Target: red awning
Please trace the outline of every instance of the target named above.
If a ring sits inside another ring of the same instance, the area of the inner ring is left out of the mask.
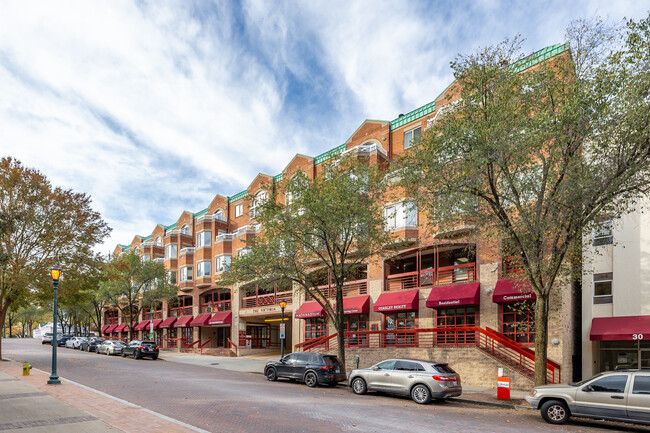
[[[127,332],[128,330],[128,329],[127,325],[123,324],[119,325],[111,332],[119,332],[117,333]]]
[[[476,282],[477,283],[459,284],[433,288],[426,302],[426,306],[430,308],[442,308],[452,306],[479,305],[480,301],[480,293],[479,289],[480,283]]]
[[[174,324],[174,328],[186,327],[190,327],[191,325],[190,324],[194,318],[193,316],[183,316],[179,318],[178,318],[176,322]]]
[[[508,303],[529,300],[535,300],[536,296],[531,289],[529,281],[524,278],[513,278],[515,279],[498,280],[495,287],[492,299],[494,303]]]
[[[159,326],[159,328],[171,328],[176,321],[178,319],[175,317],[169,317],[163,321],[162,322]]]
[[[219,312],[217,313],[216,313],[209,319],[208,324],[211,325],[232,324],[232,312]]]
[[[650,316],[618,316],[620,317],[593,318],[590,335],[590,340],[605,340],[610,341],[615,340],[638,340],[650,338]]]
[[[200,314],[193,319],[189,326],[195,327],[204,326],[208,326],[208,322],[209,322],[212,316],[211,312],[206,314]]]
[[[107,329],[113,325],[104,325],[101,329],[101,333],[103,334],[107,333]]]
[[[136,331],[141,331],[148,327],[148,325],[150,322],[148,319],[137,324],[134,329]]]
[[[369,310],[370,298],[368,294],[363,296],[359,296],[346,298],[343,299],[343,304],[344,314],[368,314]]]
[[[161,319],[155,319],[153,323],[154,325],[154,330],[159,329],[161,324],[164,321]]]
[[[402,291],[382,293],[374,304],[373,310],[376,312],[387,313],[398,311],[411,311],[419,309],[419,290],[411,290],[409,291]]]
[[[117,326],[119,325],[108,325],[107,329],[106,329],[105,333],[111,333],[115,332],[115,328],[119,327]]]
[[[309,302],[301,305],[296,312],[294,317],[304,319],[310,318],[321,317],[327,316],[322,306],[317,302]]]

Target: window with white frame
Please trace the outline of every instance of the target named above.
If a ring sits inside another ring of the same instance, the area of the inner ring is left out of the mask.
[[[602,221],[593,231],[593,246],[597,246],[610,245],[613,243],[613,238],[612,227],[613,229],[612,221]]]
[[[384,216],[385,226],[387,230],[392,230],[398,228],[412,226],[417,226],[417,205],[413,202],[402,202],[389,205],[384,208]]]
[[[247,247],[243,248],[242,248],[237,251],[237,257],[242,257],[248,254],[252,251],[251,248]]]
[[[220,220],[221,221],[225,221],[225,219],[224,212],[221,210],[217,210],[214,214],[214,219]]]
[[[190,229],[188,225],[186,224],[182,226],[181,231],[182,234],[190,234]]]
[[[211,272],[210,268],[211,266],[211,262],[209,261],[202,261],[197,263],[196,268],[196,278],[207,277],[205,276],[210,276]]]
[[[267,200],[268,196],[267,192],[265,191],[259,191],[255,196],[252,201],[250,211],[250,217],[255,219],[259,212],[260,208],[261,205]]]
[[[171,271],[167,271],[167,279],[169,284],[174,285],[177,283],[177,272],[174,270],[169,270]]]
[[[165,259],[175,259],[177,258],[178,246],[175,244],[171,244],[166,246],[165,251]]]
[[[142,261],[147,262],[151,261],[151,255],[149,254],[144,254],[142,257]]]
[[[593,277],[594,283],[594,304],[603,304],[612,303],[613,299],[612,289],[613,279],[613,273],[609,272],[610,273],[595,273]]]
[[[193,267],[191,266],[185,266],[180,268],[180,281],[182,282],[187,281],[191,281],[193,278]]]
[[[212,245],[211,244],[211,231],[204,231],[197,233],[196,246],[196,248],[199,248]]]
[[[240,203],[235,206],[235,217],[239,217],[243,215],[243,204]]]
[[[160,236],[155,239],[155,245],[160,246],[162,246],[162,241]]]
[[[418,127],[404,132],[404,149],[411,147],[414,143],[420,137],[421,133],[421,127]]]
[[[217,273],[225,271],[229,269],[231,262],[231,256],[229,255],[223,255],[215,258],[215,273]]]

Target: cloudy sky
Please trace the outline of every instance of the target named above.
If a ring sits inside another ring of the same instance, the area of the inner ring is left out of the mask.
[[[36,1],[0,0],[0,156],[11,155],[46,174],[54,184],[91,194],[95,206],[114,230],[99,251],[110,252],[117,243],[129,243],[134,234],[149,235],[157,223],[172,224],[185,209],[195,212],[206,207],[216,194],[231,195],[244,190],[258,172],[277,175],[297,152],[314,156],[343,143],[366,118],[390,120],[433,100],[452,80],[449,64],[455,56],[521,33],[527,53],[564,40],[565,27],[573,19],[598,15],[614,20],[645,17],[650,7],[650,1],[548,1],[544,2],[456,1],[306,1],[300,2],[236,1]]]

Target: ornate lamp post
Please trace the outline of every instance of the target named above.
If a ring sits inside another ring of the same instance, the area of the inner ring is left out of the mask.
[[[52,350],[52,371],[47,384],[59,384],[61,383],[57,374],[57,351],[58,343],[57,330],[58,326],[57,315],[57,307],[58,285],[59,279],[62,273],[60,267],[51,267],[50,272],[53,282],[54,293],[53,310],[53,327]]]
[[[281,360],[284,356],[284,349],[285,333],[284,312],[286,306],[286,302],[282,300],[279,304],[281,309],[281,327],[280,331],[281,347]]]

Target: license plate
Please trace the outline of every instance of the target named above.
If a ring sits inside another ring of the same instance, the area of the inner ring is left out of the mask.
[[[336,369],[335,371],[336,373],[340,373],[340,369]]]
[[[452,386],[457,386],[458,385],[458,381],[453,381],[452,384]]]

